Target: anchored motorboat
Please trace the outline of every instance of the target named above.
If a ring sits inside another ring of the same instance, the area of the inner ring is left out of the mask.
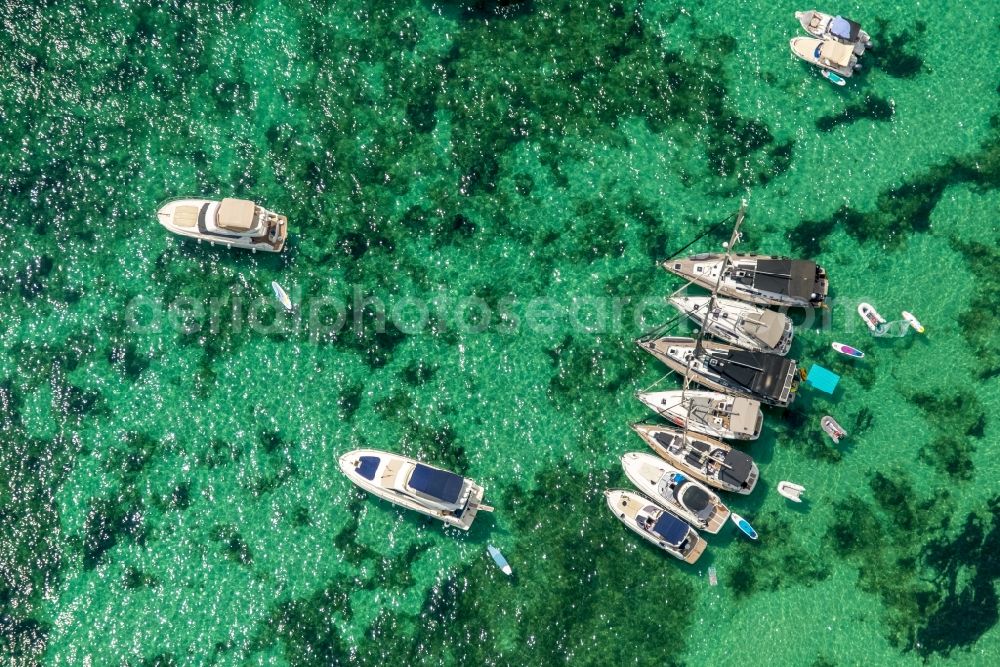
[[[858,23],[842,16],[834,16],[814,10],[795,12],[795,16],[804,30],[814,37],[821,39],[830,39],[852,46],[854,53],[858,56],[862,55],[867,47],[871,47],[871,38],[861,27]]]
[[[793,338],[793,324],[787,315],[742,301],[717,297],[712,304],[711,296],[674,296],[669,299],[670,304],[686,315],[704,329],[705,333],[726,342],[748,350],[784,355],[789,351]]]
[[[638,423],[632,425],[633,430],[663,459],[700,481],[712,487],[741,494],[752,493],[759,477],[758,467],[750,456],[722,442],[694,433],[687,433],[659,425]]]
[[[705,435],[721,438],[744,440],[758,439],[762,429],[763,417],[759,401],[740,396],[733,396],[717,392],[672,390],[659,392],[640,392],[635,395],[648,407],[676,425]]]
[[[722,502],[718,495],[680,470],[668,464],[660,457],[645,453],[631,452],[622,456],[621,460],[624,471],[633,484],[660,505],[676,513],[697,528],[711,534],[718,533],[729,517],[730,511]]]
[[[820,39],[812,37],[795,37],[790,40],[790,47],[794,55],[807,62],[824,69],[832,71],[845,78],[851,77],[856,69],[860,69],[860,64],[852,46],[832,39]]]
[[[339,458],[340,468],[349,479],[361,488],[390,502],[440,520],[449,525],[468,531],[479,510],[492,511],[491,507],[482,504],[484,489],[473,481],[451,472],[425,464],[404,456],[373,449],[358,449],[345,454]]]
[[[770,405],[784,407],[794,401],[800,379],[796,361],[776,354],[749,351],[727,344],[696,340],[691,338],[667,336],[650,340],[641,340],[636,343],[679,374],[686,374],[693,381],[712,389],[749,397]]]
[[[230,247],[245,248],[253,251],[280,252],[284,247],[287,236],[287,218],[270,211],[248,200],[225,198],[220,201],[198,198],[178,198],[162,204],[157,211],[157,218],[162,225],[175,234]]]
[[[795,260],[778,256],[751,254],[729,254],[703,253],[683,259],[666,260],[662,265],[666,270],[709,290],[718,289],[718,294],[759,304],[798,307],[819,307],[825,299],[828,289],[827,275],[824,269],[811,260]]]
[[[698,535],[697,531],[676,515],[638,494],[627,490],[606,490],[605,495],[608,506],[618,519],[633,531],[648,541],[686,563],[696,563],[708,544]]]

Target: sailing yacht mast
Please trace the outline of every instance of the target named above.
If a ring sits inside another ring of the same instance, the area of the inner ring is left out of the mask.
[[[741,204],[731,236],[726,248],[715,285],[711,293],[705,314],[695,342],[693,353],[688,361],[682,385],[681,404],[685,405],[685,398],[690,382],[690,371],[691,365],[701,349],[707,323],[710,315],[713,311],[723,276],[728,265],[733,248],[739,239],[739,229],[745,216],[746,206],[746,201],[741,199]],[[684,443],[688,442],[688,419],[684,419],[683,433]]]

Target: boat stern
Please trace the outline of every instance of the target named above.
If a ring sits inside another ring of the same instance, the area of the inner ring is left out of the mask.
[[[693,564],[697,562],[707,547],[707,541],[699,535],[693,530],[691,532],[695,541],[694,546],[683,556],[684,563]]]

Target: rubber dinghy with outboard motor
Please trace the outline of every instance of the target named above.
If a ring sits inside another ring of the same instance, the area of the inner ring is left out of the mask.
[[[758,540],[758,534],[746,519],[735,513],[731,513],[731,519],[742,532],[747,535],[751,540]]]
[[[842,354],[855,358],[864,358],[865,354],[859,350],[848,345],[837,342],[833,342],[832,347],[834,350]]]
[[[787,481],[780,481],[777,486],[777,490],[779,494],[788,499],[798,503],[802,502],[801,495],[805,489],[803,486]]]
[[[859,314],[865,322],[869,329],[874,332],[878,331],[879,327],[887,322],[875,309],[871,304],[865,303],[860,303],[857,310]]]
[[[841,437],[847,436],[847,432],[835,421],[833,417],[826,415],[821,420],[821,428],[831,437],[835,443],[839,443]]]

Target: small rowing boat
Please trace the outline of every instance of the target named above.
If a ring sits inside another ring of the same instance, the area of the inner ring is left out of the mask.
[[[755,541],[758,537],[758,534],[749,523],[746,519],[736,513],[732,513],[731,516],[732,521],[736,524],[739,529],[751,539]]]
[[[864,358],[865,354],[859,350],[848,345],[837,342],[832,342],[832,348],[839,353],[855,358]]]
[[[787,481],[780,481],[777,486],[777,491],[784,497],[795,502],[802,502],[801,493],[805,490],[803,486]]]
[[[839,443],[841,437],[847,436],[847,432],[830,416],[824,416],[821,421],[821,428],[832,438],[835,443]]]
[[[915,330],[919,333],[924,333],[925,329],[921,323],[917,319],[913,314],[907,311],[902,311],[902,316],[907,323]]]
[[[886,320],[876,311],[874,307],[867,303],[860,303],[857,310],[859,314],[865,322],[869,329],[874,332],[878,331],[880,325],[885,324]]]
[[[271,286],[276,298],[288,312],[293,309],[293,304],[285,291],[276,281],[272,281]]]
[[[500,569],[508,576],[512,575],[512,569],[508,562],[499,550],[495,547],[491,545],[488,545],[487,550],[489,554]]]

